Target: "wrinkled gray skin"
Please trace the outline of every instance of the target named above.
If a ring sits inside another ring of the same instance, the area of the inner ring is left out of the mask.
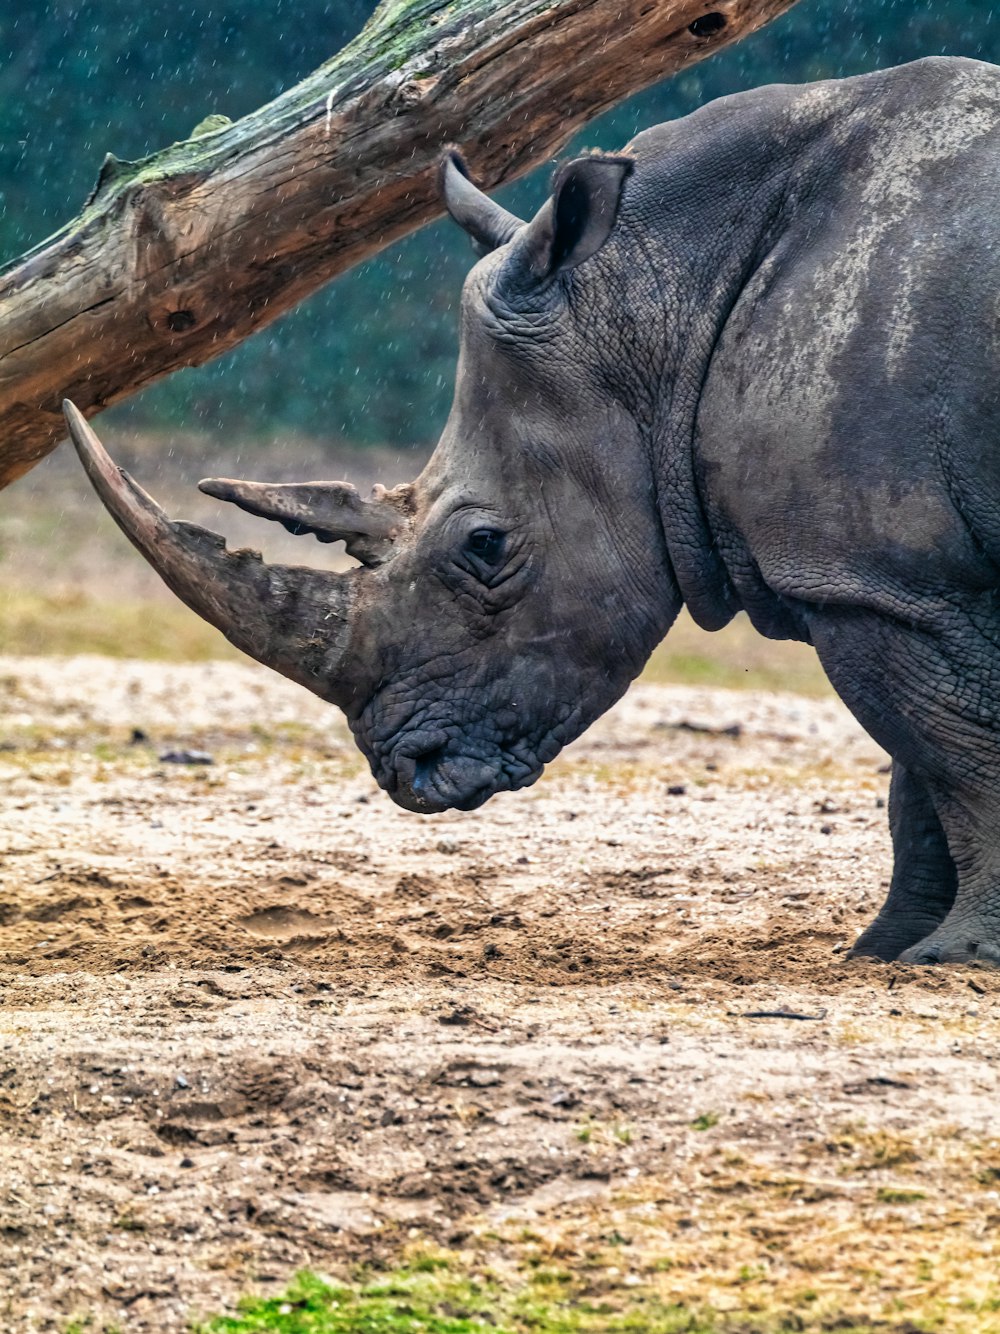
[[[359,573],[339,682],[325,691],[342,706],[379,782],[399,804],[418,811],[475,808],[494,793],[532,783],[544,764],[622,694],[684,605],[704,628],[720,628],[742,608],[764,635],[813,642],[838,694],[894,759],[890,811],[896,865],[887,901],[855,951],[918,962],[1000,960],[1000,346],[1000,71],[972,61],[936,59],[856,79],[743,93],[640,135],[619,159],[580,159],[557,178],[554,201],[527,227],[464,198],[454,172],[448,206],[488,250],[466,282],[455,404],[436,453],[407,496],[407,519],[387,558]]]

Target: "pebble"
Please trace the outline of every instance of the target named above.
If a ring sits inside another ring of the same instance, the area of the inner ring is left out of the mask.
[[[177,750],[168,750],[160,754],[158,758],[161,763],[167,763],[187,765],[214,765],[214,759],[208,752],[190,749],[179,749]]]

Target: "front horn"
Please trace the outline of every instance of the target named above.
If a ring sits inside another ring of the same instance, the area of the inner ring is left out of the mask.
[[[266,565],[258,553],[248,550],[228,551],[223,537],[185,521],[172,521],[148,494],[109,458],[100,441],[75,405],[67,400],[62,404],[70,435],[91,483],[117,524],[176,595],[242,651],[327,700],[345,708],[352,695],[350,683],[340,679],[349,631],[349,617],[356,600],[358,571],[336,574],[299,566]]]
[[[525,225],[523,220],[504,209],[472,183],[466,163],[457,149],[449,148],[442,159],[439,177],[440,190],[448,213],[471,237],[478,254],[484,255],[509,242]]]

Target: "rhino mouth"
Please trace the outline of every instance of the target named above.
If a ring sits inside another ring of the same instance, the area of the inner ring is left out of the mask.
[[[425,735],[418,737],[408,737],[397,746],[387,761],[373,766],[376,779],[397,805],[407,810],[422,814],[440,813],[448,810],[473,811],[499,792],[516,790],[534,783],[541,774],[544,766],[540,760],[517,757],[499,749],[494,755],[475,754],[466,749],[460,749],[444,735]]]

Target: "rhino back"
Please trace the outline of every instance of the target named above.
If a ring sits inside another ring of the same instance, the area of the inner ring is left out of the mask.
[[[952,583],[986,587],[996,576],[989,554],[1000,557],[1000,411],[997,326],[1000,287],[1000,70],[974,61],[935,59],[856,80],[806,89],[783,110],[775,126],[793,141],[794,161],[780,230],[761,258],[720,330],[700,402],[696,438],[696,472],[709,527],[740,595],[752,610],[775,592],[792,599],[861,602],[891,610]],[[795,126],[825,119],[821,133],[795,146]]]

